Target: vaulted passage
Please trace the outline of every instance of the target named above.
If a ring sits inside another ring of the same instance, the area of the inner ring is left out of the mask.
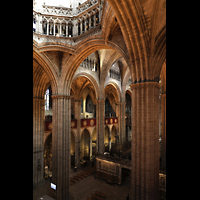
[[[166,199],[166,17],[166,0],[127,1],[109,0],[73,0],[67,1],[33,0],[33,7],[33,199],[36,200],[41,197],[45,200],[45,195],[57,200],[105,199],[125,199],[129,197],[133,200],[157,200]],[[99,185],[96,189],[94,184]],[[52,189],[50,183],[54,184]],[[113,190],[117,186],[117,191]]]

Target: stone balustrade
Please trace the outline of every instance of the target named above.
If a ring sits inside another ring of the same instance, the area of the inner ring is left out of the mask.
[[[89,32],[92,30],[96,31],[96,27],[100,25],[101,15],[103,7],[103,5],[102,0],[89,0],[76,7],[75,11],[75,13],[73,8],[71,8],[56,6],[42,5],[43,9],[40,13],[40,11],[33,10],[33,32],[37,33],[41,35],[48,35],[60,37],[76,37]]]

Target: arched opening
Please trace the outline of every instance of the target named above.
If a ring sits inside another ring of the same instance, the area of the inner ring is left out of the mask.
[[[99,70],[100,72],[98,65],[99,67],[99,64],[98,51],[97,51],[93,53],[88,56],[80,65],[80,67],[82,67],[91,71],[95,71],[95,72],[99,73]]]
[[[119,117],[119,113],[118,104],[120,102],[120,98],[119,95],[120,97],[119,91],[115,88],[118,88],[117,85],[115,87],[113,83],[109,83],[105,88],[105,95],[106,99],[105,104],[105,118],[118,117]]]
[[[126,93],[126,97],[125,95],[126,101],[125,114],[126,130],[126,142],[130,142],[131,140],[131,97],[129,93],[127,91]]]
[[[85,31],[85,20],[83,18],[82,25],[82,33],[86,32]]]
[[[75,167],[75,139],[74,134],[75,133],[71,132],[71,166],[74,167]]]
[[[52,91],[51,84],[47,89],[44,96],[45,102],[44,108],[45,110],[45,134],[48,134],[44,144],[44,178],[48,178],[52,177],[52,131],[51,133],[47,133],[52,130],[52,95]]]
[[[59,36],[60,30],[60,25],[59,21],[56,21],[55,24],[55,36]]]
[[[45,116],[50,115],[50,112],[52,112],[52,91],[51,84],[46,91],[45,94],[44,98],[45,100]]]
[[[116,155],[120,156],[120,149],[119,140],[119,136],[117,134],[117,130],[115,126],[113,125],[112,129],[111,130],[111,146],[110,155],[114,156]]]
[[[89,16],[86,20],[86,29],[88,32],[89,28]]]
[[[108,75],[109,77],[121,82],[121,74],[119,66],[119,62],[120,61],[116,62],[113,64],[112,65],[110,68],[109,73],[108,71]]]
[[[92,100],[89,94],[88,93],[86,100],[86,118],[93,118],[94,116],[94,105]]]
[[[49,35],[54,35],[54,22],[51,18],[51,20],[49,20]]]
[[[95,156],[96,152],[97,152],[96,149],[97,136],[96,127],[95,127],[92,133],[92,156]]]
[[[63,21],[61,25],[61,36],[66,36],[66,22]]]
[[[44,178],[48,178],[52,177],[52,133],[51,133],[47,136],[44,146]]]
[[[95,17],[96,22],[96,26],[98,26],[99,22],[99,12],[96,13],[96,19]]]
[[[42,22],[42,26],[43,34],[45,34],[46,36],[47,32],[47,20],[45,19],[44,18]]]
[[[105,118],[116,117],[116,113],[111,104],[108,98],[106,98],[105,105]]]
[[[81,23],[79,21],[78,24],[78,35],[82,34],[80,33],[81,29],[80,27]]]
[[[105,152],[109,152],[109,147],[110,145],[109,146],[110,140],[110,135],[109,137],[110,133],[109,135],[109,129],[107,125],[105,128],[104,142],[105,148]]]
[[[77,107],[78,109],[73,108],[74,113],[71,113],[75,116],[77,115],[77,111],[81,113],[81,117],[82,119],[89,118],[95,118],[96,116],[96,110],[95,99],[97,98],[96,95],[96,89],[93,83],[90,79],[85,76],[78,76],[78,77],[74,79],[71,88],[72,88],[71,92],[72,102],[71,100],[72,105],[74,103],[73,101],[81,102],[80,107],[81,108]]]
[[[81,153],[80,157],[81,161],[86,161],[88,160],[89,162],[90,158],[90,135],[88,130],[86,129],[84,129],[81,135],[80,151],[80,155]]]
[[[69,22],[68,25],[68,37],[73,37],[73,26],[72,22]]]
[[[94,28],[94,15],[91,15],[91,29]]]
[[[34,15],[33,16],[33,31],[36,32],[36,19]]]
[[[50,69],[45,62],[46,61],[42,62],[38,55],[34,50],[33,55],[33,187],[35,188],[39,186],[42,182],[44,178],[52,177],[52,160],[51,162],[52,154],[52,145],[51,141],[53,136],[47,140],[46,144],[44,141],[45,136],[51,132],[51,127],[52,115],[51,111],[52,106],[51,95],[54,89],[51,84],[53,76],[50,76]],[[45,131],[48,127],[48,132],[45,133]],[[47,159],[45,161],[45,155]]]
[[[118,143],[117,130],[115,126],[113,126],[111,132],[111,144]]]

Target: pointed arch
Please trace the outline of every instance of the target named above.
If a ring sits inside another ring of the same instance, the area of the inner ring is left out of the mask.
[[[77,50],[76,48],[75,54],[71,55],[71,56],[66,64],[63,69],[63,72],[61,76],[63,91],[64,93],[68,94],[70,93],[69,88],[71,88],[72,81],[75,73],[80,65],[84,60],[86,58],[91,54],[98,50],[103,49],[112,49],[119,52],[120,53],[122,57],[124,57],[127,62],[128,62],[128,58],[126,54],[121,47],[114,43],[108,42],[107,46],[106,44],[105,46],[105,41],[101,38],[95,38],[94,36],[89,38],[88,38],[77,45]]]
[[[147,61],[147,53],[148,47],[147,43],[149,36],[148,37],[148,32],[146,29],[144,21],[144,14],[143,14],[140,2],[136,1],[132,1],[128,0],[129,1],[108,0],[108,2],[116,13],[116,17],[122,32],[128,51],[129,54],[131,69],[130,68],[132,80],[136,80],[143,79],[148,76],[147,71],[148,64]],[[123,14],[126,13],[126,15]]]
[[[81,77],[81,76],[86,78],[91,82],[94,87],[96,96],[96,99],[100,98],[99,97],[99,84],[94,77],[90,74],[84,71],[81,72],[76,74],[75,74],[72,80],[72,84],[73,82],[76,78]]]
[[[37,51],[35,47],[33,50],[33,91],[33,96],[43,98],[44,95],[46,90],[46,85],[50,83],[53,93],[56,94],[58,93],[58,75],[56,70],[52,63],[42,54]]]
[[[114,89],[109,91],[113,94],[113,95],[115,98],[116,103],[119,102],[123,101],[122,100],[122,96],[121,89],[115,81],[116,80],[109,80],[104,87],[104,89],[106,90],[106,87],[110,85],[110,86]],[[107,90],[106,92],[105,90],[105,95],[106,94]],[[117,92],[114,92],[115,91]]]

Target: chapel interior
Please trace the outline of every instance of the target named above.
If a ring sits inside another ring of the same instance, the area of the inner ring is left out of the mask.
[[[166,200],[166,194],[166,0],[52,0],[33,0],[33,199],[53,200],[93,200],[97,199],[118,200]]]

